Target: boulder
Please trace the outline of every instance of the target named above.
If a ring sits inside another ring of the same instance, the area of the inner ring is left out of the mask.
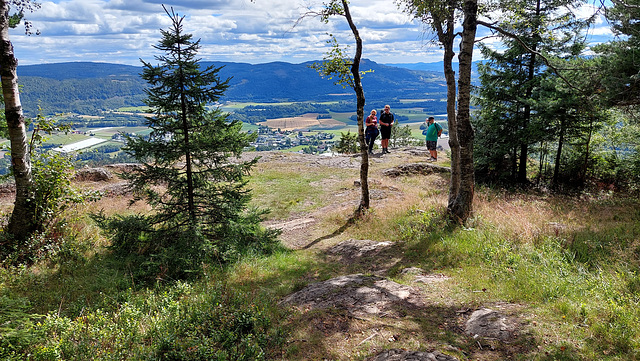
[[[471,336],[476,337],[480,337],[488,339],[494,339],[506,342],[515,338],[516,327],[516,323],[504,314],[498,311],[487,308],[482,308],[472,313],[465,326],[465,332]]]
[[[87,168],[76,171],[75,178],[76,181],[85,181],[102,182],[111,180],[113,178],[113,174],[105,168]]]

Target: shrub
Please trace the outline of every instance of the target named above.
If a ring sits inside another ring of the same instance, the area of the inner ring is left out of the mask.
[[[204,234],[197,228],[175,228],[160,226],[154,226],[148,217],[141,215],[116,216],[109,218],[100,213],[91,215],[106,236],[112,239],[110,248],[116,256],[123,258],[131,267],[135,279],[142,282],[187,279],[201,274],[203,263],[214,263],[224,265],[238,260],[241,256],[251,254],[269,254],[279,248],[278,231],[266,229],[259,224],[260,218],[265,213],[251,210],[246,215],[229,220],[220,226],[215,236],[211,237]]]
[[[185,283],[178,283],[171,287],[151,293],[133,296],[116,311],[111,313],[98,309],[74,320],[54,314],[48,315],[37,328],[47,336],[30,351],[36,360],[140,360],[263,360],[271,358],[271,354],[280,348],[284,340],[284,332],[272,322],[274,316],[270,311],[259,306],[243,293],[237,293],[221,286],[198,289]]]
[[[338,153],[349,154],[358,153],[357,142],[357,134],[351,134],[349,130],[346,134],[341,132],[341,137],[338,141],[335,147]]]
[[[0,359],[5,360],[23,360],[23,350],[27,349],[35,342],[43,340],[31,330],[35,320],[41,316],[27,313],[30,306],[29,301],[24,298],[10,298],[4,295],[0,297]]]

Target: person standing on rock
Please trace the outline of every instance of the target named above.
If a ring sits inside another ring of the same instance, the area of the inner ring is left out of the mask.
[[[426,135],[426,144],[431,156],[429,161],[436,162],[438,157],[437,150],[437,141],[442,133],[442,127],[437,123],[435,121],[434,117],[428,117],[426,120],[428,127],[427,129],[423,131],[423,135]]]
[[[375,140],[379,134],[378,125],[378,120],[376,115],[377,113],[374,108],[366,119],[365,123],[366,127],[365,134],[365,140],[368,146],[368,150],[369,154],[373,155],[373,147]]]
[[[379,119],[380,127],[381,138],[382,154],[389,153],[388,148],[389,141],[391,134],[392,127],[394,123],[394,115],[390,111],[390,105],[385,105],[384,109]]]

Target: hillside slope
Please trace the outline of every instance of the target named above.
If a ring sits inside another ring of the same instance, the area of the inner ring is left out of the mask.
[[[336,360],[398,361],[403,360],[457,361],[635,360],[640,359],[640,278],[637,274],[640,256],[640,203],[637,197],[606,192],[571,197],[539,191],[525,193],[477,186],[473,217],[464,225],[451,224],[446,215],[449,181],[445,151],[436,164],[424,162],[429,155],[424,147],[391,148],[391,154],[370,156],[371,209],[359,219],[351,218],[360,198],[358,156],[340,155],[332,157],[279,152],[243,153],[248,160],[261,155],[248,179],[255,207],[270,209],[264,225],[282,230],[280,239],[287,249],[270,255],[250,255],[227,267],[207,266],[202,278],[186,281],[159,279],[153,287],[136,283],[131,274],[142,265],[126,263],[109,253],[110,235],[102,235],[86,214],[103,210],[108,216],[148,212],[144,204],[128,208],[131,196],[116,177],[80,177],[74,185],[106,191],[103,199],[78,205],[68,226],[72,236],[60,252],[32,268],[3,269],[0,300],[6,309],[23,311],[2,313],[2,324],[22,336],[21,355],[36,353],[42,360],[120,360],[172,358],[183,360],[217,359],[209,351],[218,351],[219,359]],[[0,196],[5,211],[10,208],[11,196]]]
[[[35,114],[39,103],[47,114],[73,112],[83,114],[93,114],[103,110],[116,109],[120,107],[143,105],[145,83],[140,79],[141,67],[104,63],[79,62],[20,66],[18,70],[19,81],[22,86],[21,100],[26,112],[31,115]],[[334,84],[332,80],[321,78],[316,71],[308,66],[312,63],[294,64],[279,62],[260,64],[217,62],[201,62],[202,67],[210,66],[223,67],[219,74],[222,79],[230,78],[229,87],[221,101],[263,102],[344,101],[354,102],[353,91]],[[373,70],[362,78],[368,102],[389,102],[400,99],[434,99],[440,101],[446,92],[442,74],[438,72],[413,70],[382,65],[364,59],[361,70]]]

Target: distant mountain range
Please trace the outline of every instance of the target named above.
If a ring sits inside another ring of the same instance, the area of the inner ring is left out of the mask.
[[[27,115],[34,116],[39,103],[45,114],[68,112],[90,114],[122,107],[143,105],[145,82],[139,77],[143,67],[107,63],[74,62],[64,63],[18,66],[19,83],[22,87],[21,99]],[[336,85],[331,80],[320,77],[317,72],[309,67],[313,62],[298,64],[279,62],[255,64],[224,62],[203,62],[201,66],[223,67],[219,74],[223,79],[231,78],[229,88],[221,101],[265,102],[317,102],[339,100],[355,102],[355,96],[352,89]],[[361,71],[372,71],[363,75],[363,85],[367,102],[390,102],[406,99],[443,99],[446,93],[446,86],[442,71],[431,70],[438,66],[421,63],[415,64],[416,69],[410,69],[408,64],[397,66],[382,65],[369,60],[362,60]]]
[[[384,65],[395,67],[404,68],[412,70],[430,71],[437,72],[444,72],[444,66],[442,61],[438,62],[428,63],[421,62],[415,63],[388,63]],[[453,66],[457,71],[458,64],[454,62]]]
[[[444,73],[444,64],[443,60],[438,62],[426,63],[422,62],[414,63],[398,63],[384,64],[387,66],[403,68],[411,70],[426,71]],[[482,60],[472,62],[472,80],[475,81],[477,80],[477,66],[483,62]],[[458,72],[458,63],[454,62],[452,65],[457,75]]]

